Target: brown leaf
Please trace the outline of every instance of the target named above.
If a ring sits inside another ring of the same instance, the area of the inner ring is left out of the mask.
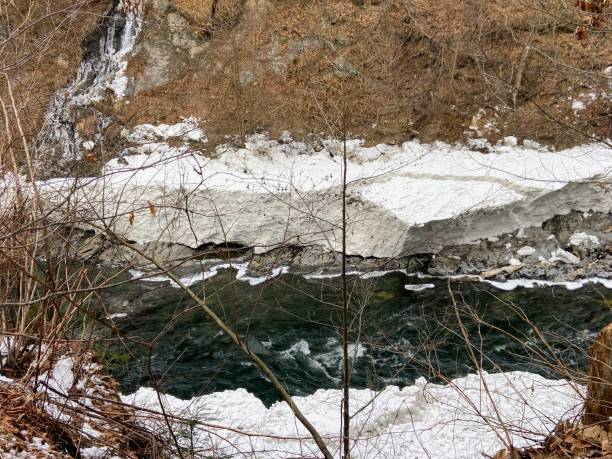
[[[585,27],[583,26],[579,26],[576,28],[575,35],[578,40],[583,40],[587,38],[587,31]]]
[[[582,434],[583,438],[588,439],[592,439],[598,441],[605,435],[605,431],[598,425],[594,425],[586,427],[582,430]]]
[[[566,438],[566,444],[567,442],[570,446],[570,451],[574,454],[583,454],[587,449],[590,445],[587,443],[575,437],[570,438]]]
[[[131,211],[128,217],[129,224],[132,225],[134,225],[133,224],[135,217],[134,211]]]
[[[97,159],[95,154],[91,152],[90,152],[85,155],[85,160],[91,163],[96,163]]]
[[[154,204],[150,201],[148,201],[148,204],[149,210],[152,216],[155,217],[156,215],[156,208]]]

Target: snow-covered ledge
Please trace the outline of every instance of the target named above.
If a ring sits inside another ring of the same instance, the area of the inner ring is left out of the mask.
[[[105,215],[106,224],[129,239],[142,243],[159,240],[194,247],[207,243],[231,242],[253,247],[260,253],[283,244],[302,245],[316,244],[335,251],[340,250],[341,196],[341,143],[327,140],[317,152],[309,145],[286,138],[282,141],[271,140],[263,135],[251,136],[242,149],[225,145],[205,154],[196,151],[205,147],[206,137],[192,118],[176,125],[141,125],[126,135],[134,146],[104,166],[101,177],[81,181],[82,188],[73,197],[84,219]],[[519,147],[512,144],[493,146],[488,154],[472,151],[467,147],[441,143],[425,144],[413,141],[398,146],[382,145],[366,148],[361,141],[351,139],[348,143],[348,254],[366,257],[392,257],[401,254],[436,251],[444,245],[461,243],[539,224],[549,218],[575,210],[608,212],[612,207],[612,194],[605,193],[612,167],[612,150],[604,145],[587,145],[553,153],[535,145]],[[52,195],[65,194],[69,180],[46,181],[43,188]]]

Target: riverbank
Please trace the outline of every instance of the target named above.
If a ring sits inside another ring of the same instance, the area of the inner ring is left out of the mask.
[[[569,284],[592,278],[609,279],[612,284],[612,257],[610,247],[612,217],[608,212],[572,212],[564,216],[557,216],[545,221],[542,225],[473,241],[471,243],[446,246],[436,253],[425,253],[389,258],[367,258],[347,256],[347,269],[349,273],[369,277],[395,271],[413,275],[426,275],[438,277],[455,276],[473,277],[477,280],[504,281],[526,279]],[[341,274],[341,253],[324,251],[320,246],[289,246],[276,248],[262,254],[255,253],[254,249],[236,244],[207,244],[195,249],[179,244],[153,242],[135,245],[140,251],[155,258],[162,266],[174,269],[188,284],[211,277],[220,269],[231,267],[242,270],[238,277],[266,280],[282,273],[302,274],[307,277],[333,277]],[[143,276],[162,278],[159,268],[143,257],[103,236],[74,229],[73,234],[76,259],[89,262],[134,270],[139,278]]]
[[[608,277],[611,270],[610,247],[612,240],[612,197],[608,175],[612,167],[610,147],[595,144],[554,152],[529,142],[519,147],[513,139],[507,139],[484,154],[464,145],[407,143],[366,147],[358,140],[347,141],[346,252],[351,269],[359,271],[403,269],[437,275],[477,275],[497,279],[527,277],[559,281],[590,277]],[[276,141],[263,135],[250,136],[242,148],[227,144],[207,152],[206,136],[196,119],[190,118],[175,125],[143,125],[124,133],[131,146],[101,167],[99,177],[53,179],[37,184],[50,205],[69,203],[72,214],[60,216],[74,222],[71,226],[95,233],[92,237],[77,233],[80,257],[106,263],[134,263],[134,269],[151,264],[121,248],[110,250],[117,240],[129,241],[164,264],[213,257],[244,263],[255,274],[286,267],[294,272],[337,272],[340,264],[342,209],[341,175],[344,144],[331,139],[318,146],[293,141],[288,134]]]

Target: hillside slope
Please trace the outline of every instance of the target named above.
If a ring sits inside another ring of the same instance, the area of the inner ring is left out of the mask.
[[[561,148],[591,141],[590,136],[610,136],[610,69],[612,50],[607,24],[611,7],[602,4],[604,14],[589,14],[565,1],[471,1],[467,2],[378,0],[357,5],[351,0],[314,1],[259,1],[219,0],[214,20],[210,20],[210,1],[175,0],[148,2],[146,24],[127,69],[132,78],[130,103],[109,104],[104,108],[114,113],[119,123],[129,126],[146,122],[177,122],[180,116],[195,116],[207,121],[206,131],[211,141],[223,141],[226,135],[241,135],[264,130],[275,136],[288,129],[297,138],[338,133],[345,129],[371,143],[400,143],[408,139],[464,141],[472,137],[485,137],[494,143],[508,134]]]

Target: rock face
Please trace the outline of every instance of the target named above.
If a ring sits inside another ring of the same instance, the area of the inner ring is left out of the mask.
[[[589,350],[590,363],[589,370],[589,382],[587,388],[587,400],[585,406],[585,413],[583,417],[583,423],[586,425],[609,422],[612,418],[612,322],[601,331],[601,332]]]

